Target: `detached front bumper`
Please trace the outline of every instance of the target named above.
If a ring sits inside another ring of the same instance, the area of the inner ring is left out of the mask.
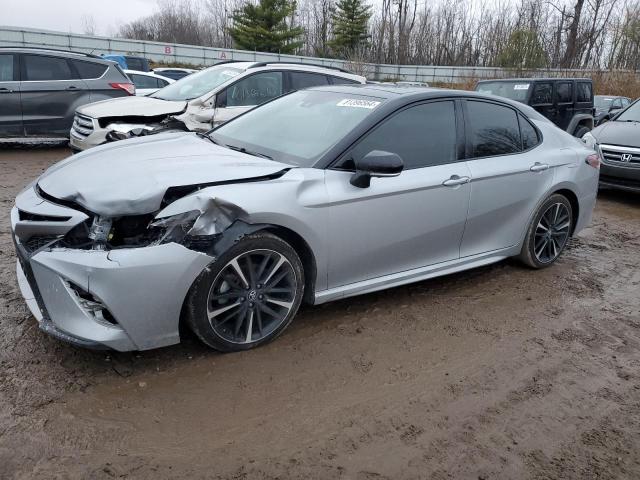
[[[83,347],[112,349],[120,351],[145,350],[179,343],[179,319],[184,300],[194,280],[213,261],[212,257],[174,243],[147,247],[114,249],[110,251],[57,248],[35,242],[38,237],[29,236],[29,229],[54,231],[56,226],[21,219],[18,207],[11,211],[12,232],[18,258],[17,273],[20,289],[30,310],[38,321],[41,329],[57,338]],[[46,201],[35,205],[28,200],[32,196],[27,193],[20,199],[23,207],[30,206],[33,211],[47,208]],[[23,244],[16,232],[29,239]]]

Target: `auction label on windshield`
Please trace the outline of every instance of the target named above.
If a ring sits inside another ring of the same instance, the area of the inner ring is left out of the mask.
[[[358,99],[344,99],[339,102],[336,106],[343,107],[361,108],[370,109],[375,109],[381,102],[374,101],[370,101]]]
[[[514,90],[528,90],[530,85],[531,84],[518,84],[514,85]]]

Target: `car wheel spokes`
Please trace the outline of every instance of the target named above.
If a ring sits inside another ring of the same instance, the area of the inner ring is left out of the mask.
[[[557,203],[550,206],[543,214],[536,228],[534,239],[534,254],[537,260],[542,263],[549,263],[556,259],[565,246],[570,234],[571,221],[569,208],[562,203]]]
[[[211,286],[207,302],[207,311],[210,324],[214,332],[226,340],[235,343],[250,343],[258,341],[271,333],[286,320],[294,304],[297,286],[295,272],[290,262],[280,253],[270,250],[254,250],[243,254],[231,260],[223,267]]]

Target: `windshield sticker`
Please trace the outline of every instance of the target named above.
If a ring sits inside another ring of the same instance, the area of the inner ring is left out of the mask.
[[[381,102],[356,99],[345,99],[340,101],[337,105],[339,107],[364,108],[367,109],[375,109]]]
[[[514,85],[514,90],[528,90],[530,85],[528,84],[518,84]]]

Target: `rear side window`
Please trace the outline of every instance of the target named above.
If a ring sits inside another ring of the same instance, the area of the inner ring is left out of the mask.
[[[522,138],[522,144],[523,150],[528,150],[537,146],[540,142],[539,136],[537,131],[529,121],[522,116],[519,116],[520,130]]]
[[[79,75],[83,79],[96,79],[101,77],[104,73],[108,67],[106,65],[90,62],[78,60],[71,60],[74,66]]]
[[[573,96],[572,87],[572,83],[568,82],[558,82],[556,85],[556,101],[559,103],[571,103]]]
[[[591,102],[592,98],[592,84],[585,82],[578,82],[577,85],[577,102]]]
[[[471,157],[476,158],[516,153],[522,150],[522,146],[517,114],[513,109],[503,106],[486,102],[472,101],[467,101],[467,107],[469,122],[468,128],[470,137],[471,149]]]
[[[143,89],[151,89],[158,88],[158,82],[156,78],[144,75],[134,74],[129,74],[129,76],[133,82],[136,88]]]
[[[406,170],[450,163],[456,161],[456,128],[454,102],[450,101],[441,101],[411,107],[400,112],[387,119],[364,137],[352,151],[352,158],[362,158],[373,150],[380,150],[395,153],[402,157]]]
[[[551,83],[535,83],[531,101],[531,105],[537,105],[552,104],[552,87]]]
[[[360,84],[360,82],[353,80],[341,77],[339,77],[331,76],[330,79],[332,84],[337,85],[347,85]]]
[[[630,105],[630,100],[627,98],[623,98],[622,101],[623,107],[627,107],[626,106]]]
[[[34,55],[24,55],[23,60],[25,67],[26,81],[42,81],[69,80],[73,78],[69,65],[66,59],[62,58]]]
[[[329,83],[328,78],[324,75],[311,73],[299,72],[290,72],[291,90],[299,90],[316,86],[328,85]]]
[[[0,82],[6,82],[14,80],[14,68],[13,70],[14,63],[14,59],[13,55],[3,54],[0,57]]]

